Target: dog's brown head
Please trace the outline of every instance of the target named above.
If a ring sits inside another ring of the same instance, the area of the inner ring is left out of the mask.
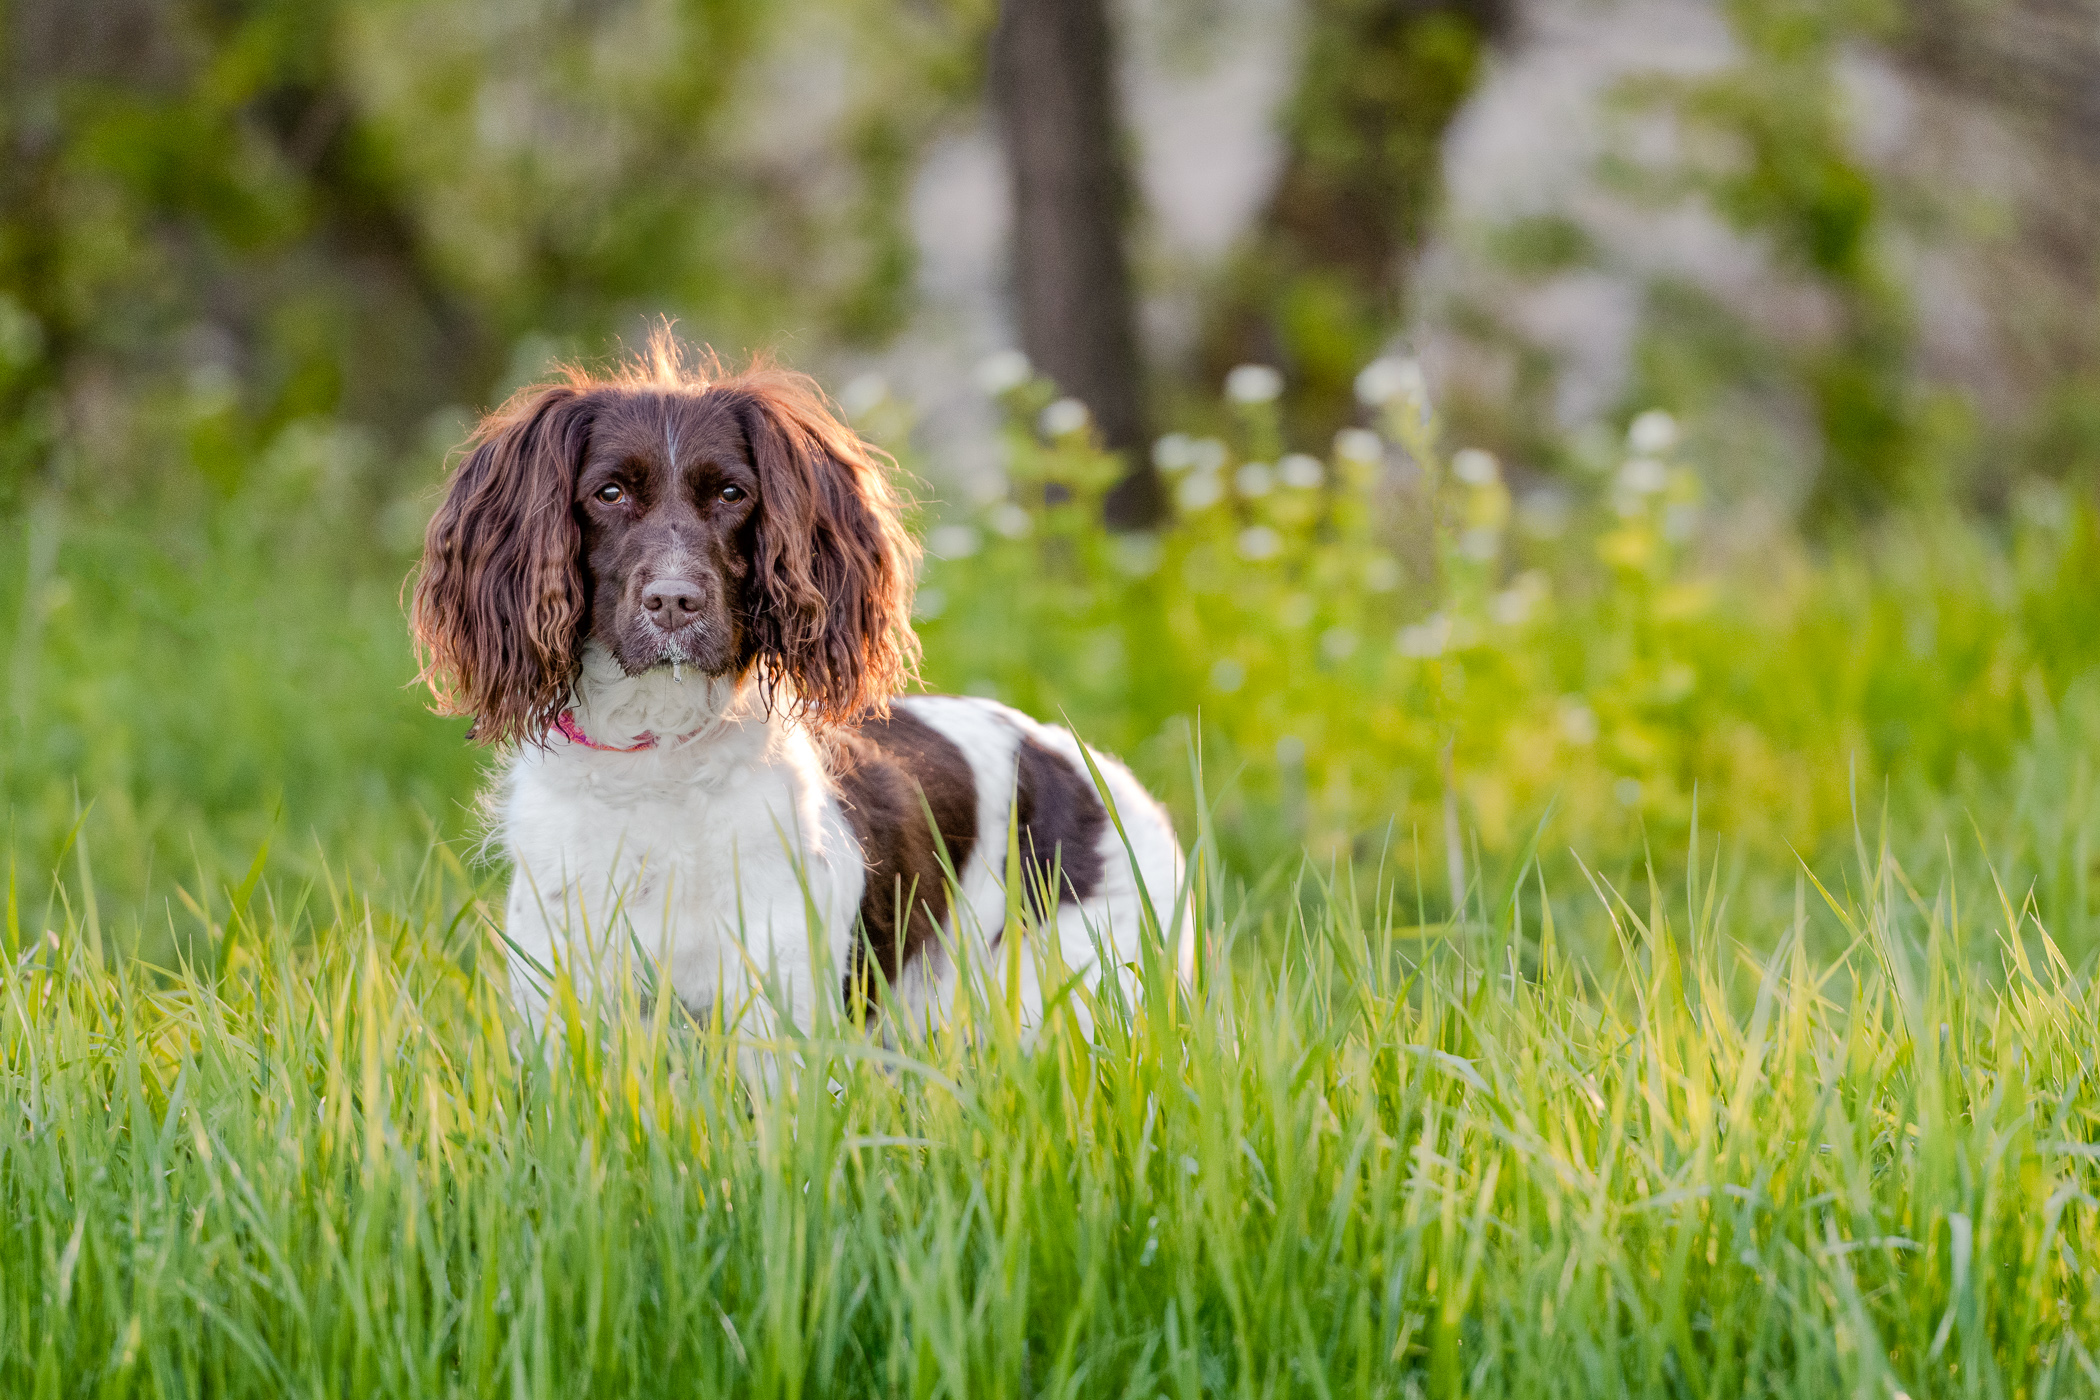
[[[562,381],[525,390],[482,422],[428,530],[411,613],[425,678],[444,712],[473,715],[475,738],[491,743],[539,738],[568,701],[586,639],[598,642],[632,675],[674,662],[711,676],[752,674],[770,705],[786,705],[816,724],[842,723],[881,709],[912,673],[918,647],[908,625],[916,549],[906,534],[881,456],[831,414],[812,380],[763,366],[736,375],[686,369],[673,346],[660,340],[649,357],[605,378],[572,371]]]

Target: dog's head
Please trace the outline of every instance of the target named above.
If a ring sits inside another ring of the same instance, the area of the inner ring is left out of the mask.
[[[473,715],[475,738],[492,743],[539,738],[569,699],[586,641],[595,641],[631,675],[674,664],[711,676],[751,676],[767,699],[821,725],[881,710],[911,674],[917,646],[908,625],[915,555],[879,455],[830,413],[812,380],[765,367],[734,375],[691,372],[661,346],[651,359],[607,378],[580,374],[524,391],[482,422],[429,527],[411,613],[426,679],[444,711]]]

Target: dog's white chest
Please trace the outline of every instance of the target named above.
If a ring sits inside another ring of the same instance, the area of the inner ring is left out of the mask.
[[[724,984],[752,972],[786,979],[795,1002],[809,997],[815,962],[838,965],[865,877],[863,861],[806,734],[756,718],[700,741],[634,753],[606,753],[571,744],[521,755],[508,777],[502,805],[502,834],[516,867],[509,905],[509,936],[543,965],[603,971],[632,951],[661,962],[680,997],[695,1005],[710,1001]]]

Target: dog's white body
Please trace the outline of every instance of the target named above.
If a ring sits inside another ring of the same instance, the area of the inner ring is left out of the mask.
[[[839,1004],[868,869],[817,740],[803,725],[766,711],[753,686],[661,669],[630,678],[602,650],[591,648],[576,688],[574,715],[594,743],[616,747],[659,735],[657,746],[626,753],[590,747],[555,734],[516,753],[497,796],[497,833],[515,866],[507,910],[515,995],[530,1019],[545,1015],[546,970],[565,967],[581,987],[607,993],[610,979],[646,957],[681,1001],[700,1012],[716,1004],[753,1031],[776,1027],[781,1014],[807,1029],[823,1003]],[[1187,917],[1175,917],[1184,861],[1167,815],[1121,763],[1092,753],[1116,810],[1100,836],[1104,875],[1088,898],[1060,906],[1055,924],[1061,962],[1090,985],[1102,974],[1099,949],[1118,970],[1138,966],[1146,900],[1186,976],[1194,947]],[[957,874],[960,889],[942,934],[967,962],[989,968],[1009,914],[1005,885],[1017,752],[1028,737],[1085,770],[1074,737],[990,700],[916,695],[894,701],[966,754],[976,787],[979,837]],[[930,946],[911,961],[884,1000],[891,1014],[918,1022],[946,1010],[957,990],[957,960]],[[1024,1022],[1039,1024],[1043,997],[1037,955],[1018,958]]]

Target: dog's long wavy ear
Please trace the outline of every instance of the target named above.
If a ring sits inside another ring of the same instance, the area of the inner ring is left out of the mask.
[[[919,644],[909,625],[918,549],[902,526],[902,504],[891,486],[883,457],[831,414],[813,382],[803,376],[768,370],[720,387],[734,396],[760,482],[745,632],[768,703],[785,703],[816,724],[842,724],[887,710],[889,699],[915,676]]]
[[[473,716],[472,738],[488,744],[537,739],[554,722],[575,678],[587,598],[580,558],[581,534],[571,503],[592,414],[589,397],[569,385],[529,389],[482,421],[428,528],[410,615],[422,671],[440,712]]]

